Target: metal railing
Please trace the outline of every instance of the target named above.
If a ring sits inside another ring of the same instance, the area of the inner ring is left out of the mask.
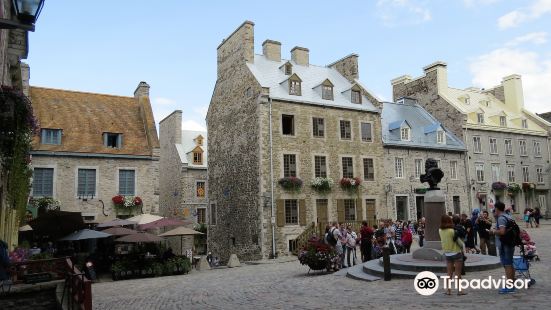
[[[60,280],[65,278],[66,271],[65,262],[65,258],[52,258],[50,259],[30,260],[22,262],[15,262],[10,265],[9,270],[13,284],[18,284],[22,283],[32,275],[43,274],[49,274],[48,280]]]
[[[66,258],[66,274],[63,292],[61,299],[61,304],[67,306],[67,309],[92,310],[92,294],[91,281],[87,279],[84,273],[80,272],[72,262],[70,258]]]

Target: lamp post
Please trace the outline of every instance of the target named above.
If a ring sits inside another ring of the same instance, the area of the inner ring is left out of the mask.
[[[12,0],[12,6],[13,10],[15,19],[0,19],[0,29],[21,29],[27,31],[35,31],[35,23],[39,15],[44,4],[44,0]]]

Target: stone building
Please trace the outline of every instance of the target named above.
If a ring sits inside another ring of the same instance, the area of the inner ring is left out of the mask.
[[[312,222],[323,226],[331,220],[350,221],[383,217],[387,212],[380,207],[384,196],[382,183],[375,181],[383,175],[382,164],[383,150],[380,134],[380,113],[381,103],[358,82],[358,55],[352,54],[326,66],[313,65],[309,61],[309,50],[302,47],[293,47],[290,60],[282,59],[280,42],[264,40],[262,55],[254,54],[254,23],[246,21],[218,46],[217,53],[218,66],[217,79],[207,116],[209,158],[208,163],[210,214],[208,236],[209,249],[224,260],[233,252],[241,259],[257,259],[289,253],[297,236]],[[358,193],[343,191],[338,184],[342,177],[359,177],[363,183]],[[331,178],[335,183],[329,193],[323,194],[313,190],[311,184],[315,177]],[[296,177],[304,182],[300,191],[285,190],[278,182]]]
[[[521,212],[527,207],[541,207],[543,212],[549,208],[549,170],[549,123],[524,108],[524,101],[522,84],[520,75],[512,75],[505,77],[499,86],[487,90],[474,88],[460,89],[449,87],[447,79],[447,65],[442,62],[436,62],[424,68],[425,75],[413,80],[410,76],[403,76],[392,80],[394,98],[408,96],[413,98],[445,126],[464,141],[468,148],[467,169],[472,204],[471,209],[478,208],[483,209],[492,208],[497,199],[501,199],[506,205],[510,206],[517,212]],[[527,187],[526,191],[510,196],[505,192],[492,189],[493,182],[514,183]]]
[[[466,159],[466,148],[462,141],[440,123],[414,100],[409,98],[401,98],[395,103],[387,102],[383,103],[382,120],[382,138],[385,150],[384,163],[385,178],[383,182],[386,186],[386,202],[387,218],[415,221],[424,216],[423,212],[424,196],[427,186],[420,182],[420,176],[425,173],[425,163],[428,158],[436,159],[445,176],[439,186],[444,192],[446,196],[446,210],[457,214],[469,212],[468,187],[465,165]]]
[[[41,125],[41,132],[33,138],[32,160],[33,164],[33,181],[31,194],[33,198],[52,197],[60,201],[62,210],[80,212],[85,220],[92,222],[101,222],[118,217],[124,218],[141,212],[148,213],[158,213],[158,205],[159,143],[149,97],[149,84],[140,82],[132,97],[127,97],[36,87],[31,87],[31,97],[35,114]],[[143,200],[143,206],[130,211],[115,208],[112,199],[115,195],[138,196]]]
[[[187,222],[190,227],[200,224],[206,224],[208,200],[207,193],[207,131],[182,130],[182,111],[176,110],[160,122],[159,126],[160,134],[159,138],[160,142],[160,195],[159,200],[160,212],[161,216],[180,218]],[[176,237],[171,240],[171,245],[176,252],[180,252],[180,237]],[[192,237],[187,237],[183,245],[185,250],[193,247]]]

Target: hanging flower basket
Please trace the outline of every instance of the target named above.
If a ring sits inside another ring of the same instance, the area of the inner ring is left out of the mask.
[[[320,193],[325,194],[331,191],[331,189],[334,183],[332,179],[330,178],[317,177],[312,181],[311,186],[314,190]]]
[[[536,190],[536,186],[534,183],[530,182],[523,182],[522,185],[522,189],[526,196],[529,197],[533,196],[534,194],[535,188]]]
[[[351,194],[359,193],[359,189],[361,186],[361,180],[358,176],[353,178],[342,178],[339,183],[342,189],[350,193]]]
[[[508,195],[512,197],[514,197],[521,192],[521,188],[519,184],[515,183],[509,183],[507,189]]]
[[[303,184],[302,180],[296,177],[286,177],[279,179],[278,184],[285,190],[291,191],[298,192],[301,190]]]
[[[131,212],[134,209],[142,206],[144,204],[143,203],[142,199],[138,196],[129,196],[117,195],[112,198],[112,201],[115,207],[115,209],[123,211]]]
[[[501,182],[497,181],[498,182],[493,182],[491,186],[492,186],[492,190],[493,190],[495,195],[502,195],[504,192],[508,187],[506,183]]]

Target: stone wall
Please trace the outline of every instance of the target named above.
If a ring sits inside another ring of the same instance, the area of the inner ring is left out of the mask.
[[[182,164],[175,146],[176,143],[181,143],[181,138],[182,111],[178,110],[172,113],[164,119],[160,121],[159,125],[160,137],[159,135],[160,149],[160,157],[159,164],[160,168],[159,181],[160,192],[159,203],[159,211],[162,216],[168,216],[176,210],[180,203],[179,195],[180,191],[179,181],[181,178],[181,168]]]
[[[142,197],[144,213],[158,213],[159,193],[155,191],[158,181],[158,160],[144,159],[96,158],[57,156],[45,156],[33,155],[32,162],[34,168],[44,167],[49,168],[54,168],[54,198],[60,200],[63,211],[78,211],[89,216],[95,216],[96,220],[101,221],[116,218],[116,212],[110,199],[118,193],[118,168],[136,169],[136,195]],[[96,168],[96,196],[92,199],[78,199],[77,190],[77,177],[79,168]],[[101,199],[104,203],[107,216],[103,215]],[[141,210],[135,210],[133,214],[138,214]]]
[[[354,54],[351,54],[327,66],[333,68],[336,70],[346,78],[352,83],[357,79],[359,79],[358,60],[358,55]]]

